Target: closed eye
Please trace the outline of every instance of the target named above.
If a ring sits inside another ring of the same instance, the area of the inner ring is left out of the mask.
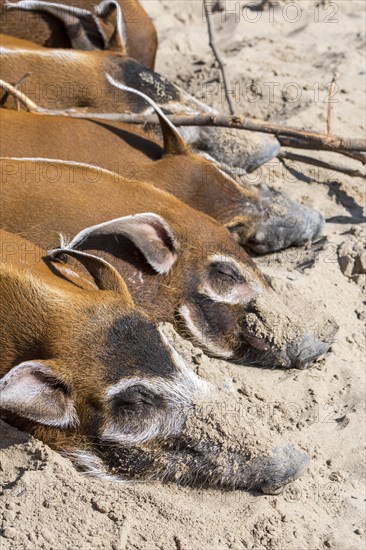
[[[150,392],[141,386],[132,386],[125,391],[121,393],[114,397],[113,404],[116,409],[138,409],[142,407],[155,407],[161,405],[162,401],[162,397]]]
[[[221,279],[228,279],[236,283],[243,283],[244,281],[243,276],[239,272],[236,267],[231,264],[221,262],[223,263],[217,263],[212,266],[214,270],[214,274],[218,275]]]

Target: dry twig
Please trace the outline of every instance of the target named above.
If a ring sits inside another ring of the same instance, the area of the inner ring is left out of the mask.
[[[345,156],[346,156],[355,160],[357,160],[363,164],[364,165],[366,165],[366,154],[361,152],[360,153],[352,152],[345,152],[341,153]]]
[[[18,90],[23,82],[29,77],[31,73],[27,72],[29,73],[25,73],[15,84],[15,88]],[[17,111],[20,111],[20,106],[19,102],[17,98],[14,98],[16,105]]]
[[[335,90],[336,83],[338,79],[339,75],[338,73],[334,73],[331,84],[328,88],[328,94],[327,115],[327,134],[329,135],[331,134],[332,124],[332,112],[333,102],[332,100]]]
[[[274,8],[279,6],[279,0],[260,0],[259,4],[254,4],[250,3],[247,5],[250,10],[255,11],[263,11],[267,8]]]
[[[347,168],[337,164],[327,162],[307,156],[295,154],[291,152],[285,151],[281,151],[277,157],[281,160],[289,160],[293,161],[307,164],[315,166],[335,172],[343,173],[353,177],[359,177],[365,179],[366,175],[358,170]]]
[[[0,79],[0,87],[8,94],[12,95],[16,101],[20,102],[28,111],[33,112],[41,112],[44,110],[38,106],[24,94],[19,90],[17,88],[22,81],[27,77],[25,76],[14,86]]]
[[[212,15],[210,11],[208,0],[203,0],[204,9],[206,18],[209,37],[209,44],[217,61],[219,65],[222,76],[223,83],[225,92],[225,96],[229,107],[230,114],[233,115],[235,114],[233,103],[229,93],[228,82],[225,67],[225,63],[222,58],[217,48],[215,39],[214,34],[213,26]]]
[[[315,150],[323,150],[315,147],[311,143],[307,143],[306,141],[291,137],[281,135],[283,136],[277,136],[277,138],[280,142],[282,146],[296,149]],[[366,164],[366,157],[365,153],[352,150],[352,151],[337,150],[333,152],[352,158],[359,161],[364,164]]]
[[[322,134],[318,132],[306,130],[299,128],[274,124],[262,120],[239,116],[229,116],[217,114],[201,114],[192,116],[169,115],[169,120],[176,126],[199,126],[222,127],[237,129],[242,129],[275,135],[283,145],[299,148],[310,148],[314,150],[322,150],[331,151],[339,153],[348,152],[366,152],[366,140],[362,139],[344,138],[340,136]],[[141,125],[149,121],[149,124],[158,123],[154,116],[150,117],[137,114],[97,113],[86,113],[75,116],[85,117],[102,118]]]
[[[206,126],[227,127],[275,134],[281,143],[286,145],[296,142],[296,147],[319,150],[325,150],[344,154],[365,163],[365,158],[361,152],[366,151],[366,140],[356,139],[348,139],[337,136],[325,135],[296,128],[277,125],[259,120],[236,116],[206,115],[186,116],[169,116],[171,122],[177,126]],[[15,97],[30,111],[35,113],[80,118],[112,120],[137,124],[155,123],[159,124],[158,120],[154,117],[131,114],[107,113],[89,113],[72,110],[51,110],[39,107],[24,94],[8,83],[0,80],[0,87]],[[359,172],[346,169],[347,173],[354,172],[354,175],[363,175]],[[303,161],[309,163],[310,157],[303,157]],[[334,171],[336,165],[332,165]]]

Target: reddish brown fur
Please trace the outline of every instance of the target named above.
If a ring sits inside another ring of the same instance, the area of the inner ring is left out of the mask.
[[[35,12],[12,10],[7,10],[4,6],[6,0],[0,0],[0,18],[2,22],[2,32],[19,38],[28,40],[43,46],[54,48],[70,48],[71,44],[64,27],[63,23],[56,18],[44,12]],[[154,67],[157,45],[157,35],[155,27],[151,19],[141,5],[138,0],[119,0],[125,20],[127,31],[127,54],[151,69]],[[56,0],[61,4],[67,4],[92,11],[95,5],[100,4],[99,0]]]
[[[25,39],[20,38],[5,34],[0,34],[0,46],[7,48],[26,49],[43,50],[44,48],[40,45]]]
[[[46,248],[57,247],[59,231],[71,237],[87,226],[123,216],[145,212],[153,212],[163,217],[171,226],[178,244],[178,259],[169,272],[164,276],[158,275],[139,258],[137,264],[131,251],[118,250],[107,256],[124,278],[136,303],[142,307],[156,320],[176,322],[177,306],[192,300],[200,279],[204,282],[212,254],[220,254],[234,258],[245,267],[249,277],[261,287],[267,288],[267,283],[251,259],[231,237],[228,231],[215,220],[191,208],[171,195],[142,182],[131,181],[112,174],[66,164],[54,168],[56,172],[44,172],[44,165],[36,162],[4,161],[3,166],[3,194],[1,222],[5,229],[22,234],[34,242]],[[217,343],[227,350],[239,346],[240,332],[240,321],[244,312],[242,306],[227,307],[231,320],[217,335]],[[143,278],[143,285],[139,283],[140,272]]]
[[[18,82],[25,74],[31,73],[20,89],[26,93],[30,99],[42,106],[54,108],[64,108],[87,107],[91,110],[99,110],[112,111],[117,109],[116,90],[106,81],[104,73],[114,66],[123,65],[126,58],[120,54],[100,51],[50,50],[45,48],[34,50],[21,50],[9,48],[1,52],[2,79],[8,82]],[[15,104],[9,99],[4,106],[11,108]]]
[[[184,154],[166,155],[155,137],[150,134],[146,134],[138,127],[116,122],[100,120],[75,119],[3,110],[0,114],[2,129],[0,137],[0,149],[3,156],[31,157],[51,158],[81,162],[95,165],[113,171],[122,176],[139,181],[146,181],[163,190],[168,191],[189,205],[211,216],[229,228],[234,228],[243,244],[255,231],[263,215],[260,209],[258,191],[254,188],[249,189],[238,185],[232,178],[220,171],[216,165],[187,149]]]
[[[136,112],[151,112],[147,99],[152,99],[168,112],[191,112],[197,108],[199,112],[203,105],[155,72],[150,71],[132,59],[119,55],[113,55],[106,52],[79,52],[68,50],[32,51],[33,50],[8,50],[2,53],[2,78],[9,82],[18,82],[27,72],[32,73],[20,86],[21,90],[38,104],[48,108],[85,110],[111,113],[131,111]],[[293,245],[300,245],[320,237],[324,224],[324,218],[320,213],[297,203],[278,192],[261,187],[250,190],[241,190],[235,182],[212,166],[208,177],[202,160],[191,156],[188,165],[165,164],[164,187],[195,207],[203,210],[230,227],[241,242],[257,253],[271,252]],[[221,181],[218,186],[220,196],[216,191],[215,181],[213,196],[205,183],[202,188],[201,181],[206,177],[212,179],[214,173]],[[187,179],[194,179],[195,185],[182,186],[180,181],[177,186],[177,174],[187,171]],[[186,153],[186,146],[167,148],[164,132],[164,146],[167,153]],[[215,155],[215,137],[203,137],[211,152]],[[200,148],[198,134],[194,128],[188,138]],[[156,170],[155,184],[159,185],[159,180],[162,176],[159,164],[155,162]],[[145,97],[124,89],[120,82],[145,94]],[[5,105],[10,108],[14,107],[14,99],[6,96]],[[150,166],[142,174],[143,179],[152,174]],[[228,160],[226,156],[219,153],[219,158]],[[109,137],[106,142],[109,149],[111,141]],[[131,155],[131,148],[125,153]],[[96,138],[97,146],[101,142]],[[165,182],[170,180],[168,187]],[[116,149],[120,147],[114,143]]]
[[[203,388],[203,383],[183,365],[172,360],[164,343],[152,330],[142,316],[137,326],[141,334],[135,338],[139,345],[130,350],[131,334],[124,338],[123,331],[116,332],[125,316],[135,311],[127,291],[119,292],[81,290],[52,273],[44,262],[44,251],[17,236],[0,231],[0,280],[3,303],[0,312],[1,327],[0,408],[1,416],[20,429],[27,431],[62,453],[67,453],[76,463],[94,475],[114,479],[160,480],[199,486],[252,489],[275,493],[302,474],[308,463],[307,455],[289,446],[269,456],[257,452],[264,447],[258,436],[244,448],[235,442],[228,448],[220,434],[208,437],[202,429],[208,413],[196,403],[193,410],[192,400]],[[63,425],[58,410],[72,405],[74,427]],[[129,354],[132,358],[132,372],[125,372]],[[150,364],[155,358],[155,369],[149,381]],[[117,340],[111,341],[108,336],[112,327]],[[146,357],[143,376],[139,378],[139,372]],[[58,419],[57,428],[46,425]],[[146,345],[149,351],[147,355],[140,352]],[[156,378],[156,366],[162,372]],[[108,348],[114,346],[108,356]],[[174,394],[174,382],[178,390]],[[151,428],[144,432],[144,426]]]
[[[138,182],[120,177],[114,174],[100,173],[96,176],[97,180],[93,183],[93,177],[89,178],[87,169],[69,165],[71,172],[66,168],[61,168],[55,184],[49,183],[35,162],[15,163],[5,162],[5,170],[2,174],[3,182],[3,208],[1,218],[3,226],[10,231],[23,232],[26,237],[41,246],[48,248],[57,247],[59,231],[70,236],[75,234],[85,227],[111,219],[147,211],[159,214],[170,224],[180,245],[180,260],[168,277],[175,285],[168,290],[181,294],[185,289],[186,272],[200,268],[197,260],[206,261],[207,251],[219,249],[225,254],[231,254],[241,260],[261,283],[265,284],[262,276],[251,259],[231,238],[227,230],[220,224],[211,218],[186,205],[168,193],[155,189],[145,182]],[[146,310],[150,308],[152,299],[161,299],[164,294],[160,278],[154,274],[148,275],[149,283],[143,295],[134,296]],[[49,205],[59,203],[63,207],[54,213]],[[119,271],[131,273],[131,267],[124,265]],[[7,172],[9,166],[16,165],[15,174]],[[159,311],[164,319],[168,313],[170,319],[173,312]],[[17,171],[21,165],[24,172]],[[35,207],[28,208],[31,203]]]
[[[2,161],[2,224],[5,229],[22,234],[34,242],[46,248],[57,246],[59,231],[71,236],[86,228],[113,219],[145,212],[151,212],[161,216],[168,225],[173,236],[175,261],[160,276],[149,265],[141,247],[136,247],[127,239],[120,240],[114,230],[107,231],[101,241],[88,240],[83,249],[97,249],[99,254],[107,253],[107,258],[123,276],[136,303],[144,308],[153,319],[170,321],[210,353],[238,361],[249,361],[265,365],[301,368],[327,350],[328,346],[304,333],[304,327],[291,328],[292,337],[278,346],[272,332],[278,325],[286,327],[291,323],[291,312],[277,306],[266,281],[251,259],[231,237],[229,232],[219,223],[203,213],[193,209],[170,194],[154,188],[148,184],[122,178],[113,173],[81,165],[51,162],[10,159]],[[251,324],[253,310],[257,311],[260,319],[270,318],[270,324],[258,340]],[[169,250],[168,241],[160,240],[156,249]],[[262,292],[265,298],[257,310],[255,304]]]
[[[100,368],[92,359],[97,349],[82,350],[77,345],[77,335],[81,328],[86,331],[90,330],[96,320],[98,310],[101,320],[126,315],[136,310],[126,286],[124,294],[110,291],[100,292],[87,276],[73,265],[72,270],[77,276],[70,278],[70,272],[59,263],[53,272],[45,259],[46,253],[40,247],[18,236],[4,231],[0,231],[0,244],[2,315],[0,377],[5,375],[17,363],[30,359],[59,358],[54,364],[57,373],[67,382],[72,382],[88,388],[84,396],[101,397],[101,380],[99,372]],[[83,435],[80,427],[61,429],[40,425],[28,419],[13,418],[18,427],[25,429],[49,444],[60,449],[72,448],[76,445],[82,445]],[[82,362],[83,355],[88,372],[88,385],[83,384],[86,373],[72,369],[73,361],[78,357],[77,363]],[[82,400],[79,404],[79,414],[83,415],[84,406]],[[42,341],[42,352],[38,347]]]

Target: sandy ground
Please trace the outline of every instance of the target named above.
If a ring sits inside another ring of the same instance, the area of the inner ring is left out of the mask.
[[[230,436],[230,423],[243,429],[260,421],[272,433],[308,451],[312,462],[307,473],[280,496],[259,496],[241,492],[224,493],[212,490],[195,490],[160,484],[121,484],[91,480],[77,473],[70,462],[39,442],[0,421],[0,519],[0,550],[17,549],[141,549],[212,550],[237,549],[316,550],[320,549],[357,550],[365,547],[365,495],[364,484],[365,434],[364,401],[365,390],[364,299],[365,283],[364,180],[292,163],[287,169],[275,160],[248,178],[255,184],[260,180],[325,213],[327,221],[323,250],[293,249],[257,260],[283,298],[312,323],[315,331],[320,316],[333,316],[340,327],[330,353],[307,371],[283,371],[237,366],[208,358],[168,330],[178,348],[197,373],[220,387],[223,401],[222,418]],[[356,0],[333,1],[314,11],[314,2],[300,1],[285,9],[283,1],[274,14],[240,11],[244,3],[224,1],[225,11],[214,16],[220,48],[227,60],[229,77],[238,99],[237,112],[322,131],[326,130],[326,87],[335,71],[340,73],[333,111],[333,130],[348,137],[364,137],[364,100],[365,67],[363,54],[365,19],[365,4]],[[160,41],[157,70],[224,111],[217,71],[207,41],[201,2],[181,0],[147,0],[143,2],[157,25]],[[224,16],[233,8],[239,21]],[[339,162],[360,167],[344,157]],[[333,154],[324,154],[319,157],[332,161]]]

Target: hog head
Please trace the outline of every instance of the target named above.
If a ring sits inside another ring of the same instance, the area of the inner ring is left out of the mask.
[[[148,103],[158,116],[163,140],[162,159],[149,166],[149,171],[146,175],[147,182],[151,179],[154,185],[170,192],[188,204],[208,214],[225,225],[240,244],[257,254],[263,254],[283,249],[292,246],[300,246],[321,236],[324,226],[324,218],[321,213],[290,199],[286,194],[270,189],[263,184],[257,187],[239,184],[230,173],[230,159],[218,157],[210,150],[219,147],[217,134],[222,128],[202,128],[200,132],[205,135],[200,147],[185,140],[166,115],[167,110],[157,105],[154,90],[151,90],[151,97],[140,91],[122,84],[106,73],[107,80],[116,88],[134,95]],[[231,135],[231,149],[239,147]],[[210,144],[209,155],[204,147],[203,143]]]
[[[152,285],[158,285],[160,289],[159,299],[170,301],[174,306],[174,323],[179,332],[191,339],[210,354],[235,362],[289,368],[303,368],[328,350],[329,345],[306,331],[299,320],[293,322],[294,315],[286,308],[252,260],[238,244],[228,237],[227,230],[213,220],[210,233],[207,219],[202,227],[196,224],[190,228],[187,219],[187,234],[195,231],[195,239],[176,233],[172,226],[163,218],[153,213],[144,213],[112,220],[83,229],[68,245],[70,249],[111,251],[118,256],[118,239],[128,237],[150,266],[160,277],[150,279]],[[118,270],[118,258],[115,264]]]

